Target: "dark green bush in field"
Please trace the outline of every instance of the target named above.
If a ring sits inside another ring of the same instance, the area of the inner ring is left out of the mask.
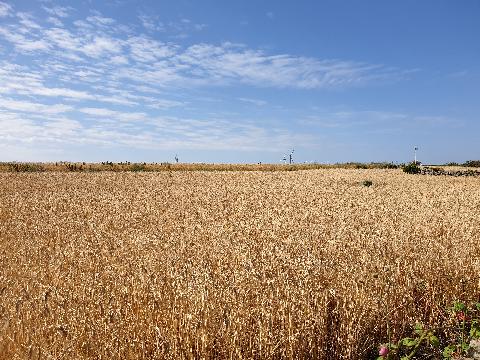
[[[397,169],[399,166],[393,163],[385,163],[384,166],[384,168],[389,169]]]
[[[136,163],[132,165],[131,164],[130,171],[137,172],[144,171],[146,170],[146,166],[143,164]]]
[[[416,174],[420,173],[421,170],[417,163],[413,162],[404,166],[403,169],[404,172],[410,174]]]
[[[362,183],[363,186],[368,187],[369,187],[373,185],[373,182],[370,180],[364,180]]]
[[[38,172],[45,171],[45,169],[40,164],[30,163],[9,163],[8,166],[10,171],[17,172]]]
[[[470,161],[466,161],[463,165],[463,166],[470,167],[480,167],[480,160],[468,160]]]
[[[73,164],[67,163],[66,165],[65,163],[66,170],[72,172],[83,171],[83,167],[82,165],[78,165],[74,163]]]
[[[356,164],[355,167],[357,169],[368,169],[368,166],[366,164],[360,163],[358,164]]]

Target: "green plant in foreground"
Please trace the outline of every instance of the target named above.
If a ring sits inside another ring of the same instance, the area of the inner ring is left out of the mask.
[[[388,343],[380,345],[377,360],[391,360],[395,359],[406,360],[414,359],[414,356],[421,350],[423,354],[438,353],[442,349],[441,353],[444,359],[451,359],[462,355],[466,355],[470,348],[470,340],[480,339],[480,302],[468,308],[464,303],[457,301],[447,310],[453,318],[454,326],[442,328],[426,328],[420,323],[416,324],[413,337],[406,337],[400,340],[396,343]],[[442,343],[439,338],[435,335],[435,331],[441,330],[445,330],[452,336],[448,337],[454,341]]]
[[[415,337],[406,337],[402,339],[397,343],[390,343],[381,345],[379,352],[379,356],[377,360],[395,359],[399,358],[402,360],[406,360],[413,359],[413,357],[417,352],[421,346],[428,347],[438,347],[439,343],[439,339],[434,335],[433,330],[425,329],[421,323],[417,323],[415,327]],[[405,353],[405,355],[399,357],[399,353]]]
[[[373,182],[370,180],[364,180],[362,183],[363,186],[368,187],[369,187],[373,185]]]

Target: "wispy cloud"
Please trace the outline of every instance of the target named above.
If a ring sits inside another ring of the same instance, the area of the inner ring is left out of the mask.
[[[341,110],[343,111],[319,112],[308,116],[301,121],[302,124],[315,127],[346,130],[358,132],[368,132],[374,129],[393,129],[397,132],[404,131],[411,129],[428,128],[433,128],[440,125],[444,126],[453,127],[461,126],[461,122],[455,119],[439,115],[412,114],[401,112],[397,112],[378,110]]]
[[[192,85],[201,86],[246,84],[263,87],[296,88],[308,89],[355,86],[381,81],[402,78],[404,72],[381,65],[334,59],[322,59],[284,54],[269,54],[261,50],[252,49],[240,44],[224,43],[219,45],[204,43],[195,44],[185,48],[178,44],[161,42],[152,38],[145,34],[133,34],[119,30],[115,20],[97,13],[82,20],[75,21],[78,27],[68,30],[56,24],[55,27],[45,27],[38,25],[29,14],[18,14],[19,21],[0,28],[0,36],[12,44],[18,52],[32,55],[40,51],[45,56],[60,56],[79,62],[97,59],[99,66],[110,68],[112,74],[142,83],[152,82],[158,86],[179,86]],[[180,24],[191,25],[190,19],[181,19]],[[20,26],[34,31],[22,32]],[[67,14],[57,9],[62,16]]]
[[[44,6],[43,8],[46,12],[52,16],[58,17],[61,18],[65,18],[69,16],[69,15],[74,9],[70,7],[55,6],[49,7]]]
[[[107,27],[107,28],[112,25],[115,24],[116,21],[112,18],[105,17],[100,14],[101,13],[96,13],[96,15],[88,16],[86,19],[87,22],[101,28]]]
[[[77,110],[80,112],[86,114],[95,118],[107,118],[114,121],[138,121],[145,120],[149,117],[146,113],[140,112],[124,112],[126,111],[121,112],[103,108],[82,108]]]
[[[96,58],[104,56],[109,56],[113,54],[118,54],[121,52],[122,48],[121,42],[119,40],[104,36],[95,36],[92,41],[84,45],[81,49],[82,52],[88,56]]]
[[[0,109],[4,109],[10,111],[30,113],[38,115],[50,115],[64,113],[72,110],[74,107],[63,104],[49,104],[35,103],[24,100],[20,101],[12,99],[0,97]]]
[[[170,57],[174,56],[176,52],[176,46],[166,44],[150,38],[146,36],[133,36],[127,39],[126,43],[129,47],[130,53],[130,57],[135,61],[145,63],[154,63],[159,60],[163,58]]]
[[[154,17],[143,14],[138,16],[138,18],[145,29],[149,31],[166,31],[165,26],[161,21],[160,22],[158,17]]]
[[[55,17],[49,17],[45,20],[48,22],[58,27],[62,27],[63,25],[62,21],[59,19]]]
[[[39,51],[45,51],[49,50],[50,46],[48,42],[42,39],[37,39],[33,37],[28,38],[20,33],[18,32],[12,31],[4,27],[0,27],[0,36],[2,36],[8,41],[13,44],[18,51],[25,53],[31,53]]]
[[[451,78],[464,78],[468,76],[469,75],[469,71],[467,70],[459,70],[461,71],[456,71],[448,74],[447,76]]]
[[[241,97],[236,99],[246,103],[253,104],[257,106],[263,106],[267,104],[267,102],[263,100],[257,99],[247,98]]]
[[[47,149],[54,143],[95,144],[103,146],[132,146],[148,149],[172,149],[180,147],[191,149],[271,150],[277,151],[292,143],[313,144],[315,140],[311,134],[300,130],[293,132],[282,125],[218,111],[218,115],[197,114],[197,108],[186,95],[206,89],[234,86],[246,86],[262,88],[325,89],[366,85],[403,77],[402,71],[384,66],[347,60],[321,59],[283,53],[277,54],[239,44],[184,43],[174,40],[175,36],[204,29],[206,25],[196,23],[185,17],[175,22],[161,23],[158,18],[143,15],[138,17],[142,27],[120,24],[114,19],[94,11],[82,19],[74,9],[55,6],[45,7],[41,11],[42,17],[16,11],[14,6],[0,2],[0,42],[7,50],[0,63],[0,143],[13,144],[18,142],[41,145]],[[266,107],[268,103],[261,99],[233,96],[231,100]],[[161,40],[153,35],[155,31],[168,32]]]
[[[31,14],[22,12],[17,12],[16,16],[19,20],[19,23],[23,25],[26,28],[30,30],[35,30],[42,29],[40,25],[34,21],[34,17]]]
[[[9,16],[12,12],[12,8],[9,4],[2,2],[0,2],[0,17],[4,17]]]

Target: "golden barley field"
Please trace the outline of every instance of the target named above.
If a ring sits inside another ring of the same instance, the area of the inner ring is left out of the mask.
[[[0,173],[0,359],[375,359],[378,343],[385,340],[387,329],[396,340],[409,333],[416,320],[433,326],[442,322],[443,309],[455,299],[480,300],[480,178],[408,175],[399,170],[375,169],[320,169],[288,172],[237,171],[89,172]],[[374,183],[369,188],[361,184],[367,179]]]

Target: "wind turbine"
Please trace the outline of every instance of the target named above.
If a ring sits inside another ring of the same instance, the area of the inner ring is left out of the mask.
[[[294,150],[292,147],[292,150],[289,156],[289,164],[292,164],[293,160],[293,156]]]
[[[414,163],[417,164],[417,156],[418,146],[415,145],[414,148]]]

